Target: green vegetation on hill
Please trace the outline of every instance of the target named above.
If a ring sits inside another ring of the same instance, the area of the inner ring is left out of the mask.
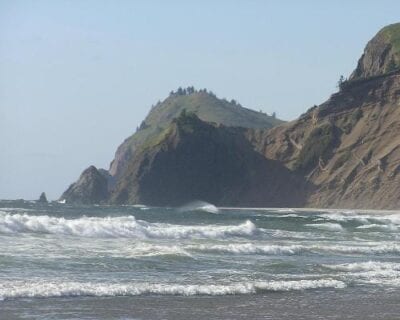
[[[132,143],[136,145],[142,143],[148,138],[159,134],[176,118],[180,115],[183,110],[189,113],[191,112],[195,114],[201,119],[207,122],[212,122],[228,126],[250,128],[271,128],[285,122],[278,119],[274,116],[270,116],[264,113],[245,108],[234,100],[219,99],[214,93],[205,89],[199,90],[195,90],[192,86],[185,89],[179,88],[176,92],[172,91],[169,96],[162,102],[157,103],[152,109],[135,134],[126,141],[128,144]]]
[[[395,67],[399,67],[400,65],[400,23],[395,23],[397,24],[392,24],[385,27],[379,32],[384,38],[386,42],[391,44],[392,48],[392,53],[394,58],[394,62],[392,59],[391,64],[392,68]],[[389,70],[387,71],[391,71],[393,70]]]
[[[192,87],[185,89],[180,88],[175,92],[171,92],[168,98],[154,107],[144,121],[144,127],[164,126],[168,124],[181,113],[184,108],[188,112],[194,112],[201,119],[208,122],[213,122],[229,126],[252,128],[270,128],[284,122],[280,120],[261,112],[257,112],[243,107],[234,100],[229,101],[225,99],[220,99],[213,93],[204,89],[197,91]]]
[[[177,118],[184,109],[189,113],[194,113],[202,120],[233,127],[256,128],[260,128],[269,129],[284,122],[276,118],[274,114],[270,116],[265,113],[252,110],[243,107],[234,100],[229,101],[225,99],[220,99],[212,92],[205,89],[197,90],[192,87],[183,89],[179,88],[175,91],[171,91],[170,95],[163,101],[156,104],[151,110],[136,132],[131,136],[118,148],[116,157],[123,160],[114,160],[109,171],[113,175],[118,174],[123,171],[124,163],[131,158],[137,148],[142,148],[150,145],[154,145],[160,136],[164,135],[164,130],[172,123],[173,119]]]
[[[349,78],[348,80],[342,81],[339,84],[340,89],[345,89],[358,84],[361,82],[368,81],[400,71],[400,23],[389,25],[380,30],[368,43],[360,59],[356,68]]]

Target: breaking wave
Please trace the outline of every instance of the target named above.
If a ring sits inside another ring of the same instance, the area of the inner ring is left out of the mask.
[[[396,244],[392,244],[387,244],[365,245],[364,246],[344,245],[320,245],[310,246],[311,250],[330,252],[338,253],[343,254],[396,254],[400,253],[400,245]]]
[[[391,270],[400,271],[400,263],[386,262],[372,261],[368,261],[366,262],[360,262],[343,264],[331,265],[322,265],[326,268],[334,270],[347,272],[362,271],[376,271]]]
[[[363,214],[359,213],[359,214],[352,212],[343,212],[339,213],[331,213],[321,214],[319,220],[328,220],[342,222],[351,221],[355,221],[364,224],[375,224],[377,223],[387,225],[400,225],[400,214],[396,213],[392,214]]]
[[[210,213],[218,213],[219,211],[219,209],[215,206],[212,204],[202,201],[194,201],[188,204],[187,204],[180,208],[178,209],[182,212],[189,211],[204,211]]]
[[[12,234],[21,233],[45,233],[89,237],[116,237],[139,238],[157,238],[174,239],[197,238],[208,238],[217,239],[235,236],[250,236],[256,233],[258,229],[250,220],[238,225],[179,225],[163,223],[152,223],[140,220],[136,220],[134,216],[98,218],[100,217],[83,217],[75,219],[68,219],[44,215],[40,216],[36,216],[25,214],[16,214],[0,213],[0,233]]]
[[[382,224],[366,224],[364,225],[359,226],[355,229],[369,229],[385,231],[394,231],[392,232],[398,231],[398,226],[397,226],[393,224],[384,225]]]
[[[234,243],[230,244],[203,244],[186,246],[185,250],[191,251],[214,252],[238,254],[253,254],[276,255],[292,255],[308,253],[325,253],[348,254],[396,254],[400,253],[400,245],[391,243],[359,246],[351,245],[310,244],[306,245],[288,245],[266,244],[242,243]]]
[[[241,243],[237,244],[231,243],[233,244],[205,244],[188,246],[187,248],[195,251],[216,252],[224,253],[243,254],[258,254],[275,255],[284,254],[293,255],[302,251],[306,248],[300,245],[260,245],[249,243]]]
[[[348,281],[359,283],[368,284],[380,285],[392,287],[400,287],[400,263],[387,262],[369,261],[367,262],[362,262],[352,263],[333,265],[323,265],[325,268],[336,271],[341,272],[340,278],[347,282]]]
[[[346,284],[344,282],[332,279],[320,279],[318,280],[300,280],[278,281],[265,281],[236,283],[223,285],[215,284],[190,285],[174,284],[128,283],[130,284],[110,283],[74,282],[50,281],[11,281],[0,283],[0,299],[27,297],[62,297],[85,296],[126,296],[149,295],[175,295],[184,296],[207,295],[224,295],[247,294],[254,294],[264,291],[292,291],[325,288],[345,288]]]

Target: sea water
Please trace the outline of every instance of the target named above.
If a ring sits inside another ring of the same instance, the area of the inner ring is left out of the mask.
[[[22,201],[0,201],[0,319],[184,319],[190,318],[241,319],[331,319],[399,319],[400,283],[400,213],[393,211],[356,211],[342,210],[218,208],[208,204],[198,203],[180,208],[152,208],[144,206],[72,206],[64,204],[41,205]]]

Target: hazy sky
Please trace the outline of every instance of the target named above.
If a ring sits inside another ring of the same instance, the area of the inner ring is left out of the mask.
[[[275,111],[280,119],[294,119],[312,105],[321,103],[333,93],[340,74],[349,75],[361,54],[366,43],[382,26],[399,21],[400,1],[253,1],[249,0],[211,1],[99,1],[32,1],[0,0],[0,198],[15,198],[36,199],[43,190],[54,200],[91,164],[107,168],[118,145],[133,132],[153,103],[166,97],[170,90],[189,85],[213,90],[219,97],[234,98],[245,106],[270,113]]]

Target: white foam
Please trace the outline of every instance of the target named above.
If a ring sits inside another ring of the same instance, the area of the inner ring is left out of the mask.
[[[131,296],[151,294],[158,295],[179,295],[183,296],[206,295],[254,294],[260,291],[287,291],[302,290],[324,288],[345,288],[346,284],[341,281],[330,279],[320,279],[318,280],[302,280],[245,282],[229,284],[194,284],[190,285],[174,284],[129,283],[104,283],[82,282],[56,281],[5,281],[0,283],[0,296],[2,299],[23,297],[61,297],[84,296]]]
[[[393,224],[384,225],[380,224],[366,224],[364,225],[359,226],[355,229],[374,229],[386,231],[398,231],[398,226],[397,226]]]
[[[213,204],[202,201],[194,201],[188,204],[187,204],[180,208],[178,209],[182,212],[189,211],[202,211],[210,213],[218,213],[219,211],[219,209],[215,206]]]
[[[279,208],[281,209],[276,209],[276,212],[283,213],[296,213],[296,210],[289,208]]]
[[[177,245],[159,245],[148,243],[140,242],[130,246],[124,246],[123,248],[119,248],[115,251],[107,252],[106,253],[113,257],[127,258],[142,257],[160,256],[167,255],[186,256],[191,257],[190,253],[182,247]]]
[[[351,254],[396,254],[400,253],[400,245],[392,243],[383,244],[363,245],[358,246],[349,244],[349,245],[312,244],[292,245],[260,244],[248,243],[232,243],[228,244],[203,244],[186,246],[185,249],[192,251],[217,252],[237,254],[254,254],[277,255],[285,255],[283,254],[291,255],[307,253],[326,253]]]
[[[315,245],[310,247],[311,250],[322,251],[334,252],[346,254],[396,254],[400,253],[400,245],[387,243],[387,244],[363,245],[358,246],[352,245]]]
[[[340,271],[350,272],[359,271],[379,271],[388,270],[392,271],[393,270],[400,271],[400,263],[387,262],[373,261],[369,261],[365,262],[360,262],[343,264],[331,265],[322,265],[325,267],[329,269]]]
[[[216,239],[237,236],[249,236],[254,234],[258,231],[256,227],[249,219],[242,224],[236,225],[180,225],[161,223],[151,223],[140,220],[136,220],[134,216],[100,218],[96,217],[83,217],[75,219],[68,219],[55,217],[51,217],[46,215],[36,216],[25,214],[12,214],[0,213],[0,233],[6,233],[10,234],[21,233],[43,233],[58,234],[89,237],[117,237],[142,238],[162,238],[173,239],[196,238],[211,238]]]
[[[287,254],[292,255],[301,252],[305,247],[298,245],[267,245],[248,243],[232,243],[230,244],[210,244],[192,245],[187,247],[187,249],[198,251],[213,252],[217,252],[239,254],[263,254],[272,255]]]
[[[400,284],[400,263],[385,262],[371,261],[366,262],[361,262],[344,264],[334,265],[324,265],[326,268],[337,271],[342,272],[340,278],[347,282],[349,281],[354,283],[363,284],[369,284],[386,286],[393,287],[398,287]]]
[[[309,224],[305,224],[305,226],[319,229],[328,231],[339,232],[344,231],[343,227],[339,224],[337,223],[333,223],[327,222],[327,223]]]
[[[319,220],[330,220],[342,222],[351,221],[355,221],[364,224],[368,224],[375,223],[379,222],[380,224],[389,225],[400,225],[400,213],[393,213],[389,214],[387,213],[375,214],[371,214],[348,212],[332,212],[334,213],[329,213],[318,215],[320,216]]]

